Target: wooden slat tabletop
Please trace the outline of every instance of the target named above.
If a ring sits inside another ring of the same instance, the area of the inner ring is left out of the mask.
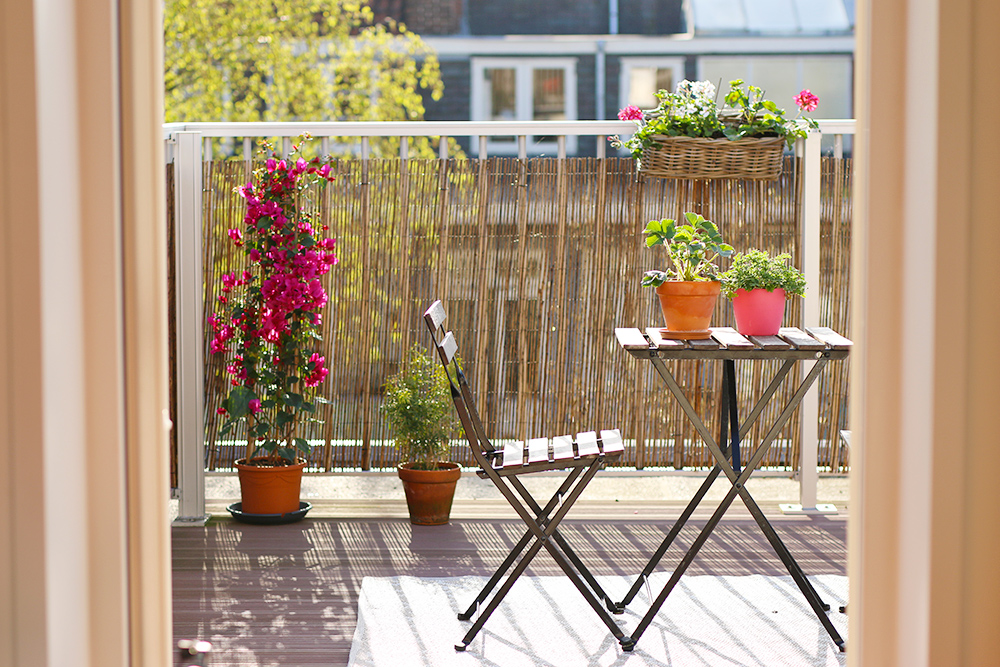
[[[819,354],[835,359],[845,358],[852,347],[851,341],[828,327],[807,327],[805,331],[792,327],[781,328],[777,336],[744,336],[731,327],[710,328],[711,338],[703,340],[674,340],[666,337],[659,327],[648,327],[643,330],[636,328],[615,328],[616,338],[622,348],[638,357],[660,356],[666,358],[728,358],[735,359],[774,358],[811,359]]]

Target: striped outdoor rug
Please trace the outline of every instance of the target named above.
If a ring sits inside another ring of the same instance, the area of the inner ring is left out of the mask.
[[[632,653],[626,654],[566,577],[521,577],[465,653],[453,650],[472,623],[456,619],[486,582],[485,577],[364,577],[359,598],[358,621],[349,659],[350,667],[449,666],[485,665],[501,667],[654,666],[731,666],[790,667],[846,665],[846,655],[838,651],[789,576],[684,576]],[[837,611],[847,600],[847,578],[838,574],[809,577],[822,598],[831,605],[830,619],[846,638],[847,616]],[[650,600],[644,590],[624,614],[615,618],[626,634],[637,625]],[[597,577],[613,599],[621,599],[632,581],[620,576]],[[666,581],[669,573],[656,573],[649,581],[654,597]]]

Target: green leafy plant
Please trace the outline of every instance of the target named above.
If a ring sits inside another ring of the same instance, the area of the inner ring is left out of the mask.
[[[442,366],[430,358],[419,345],[414,345],[408,353],[400,370],[387,380],[382,412],[389,424],[394,435],[394,443],[406,461],[413,464],[413,469],[436,470],[439,462],[446,460],[449,450],[449,440],[456,426],[448,379]]]
[[[640,127],[629,139],[622,141],[616,136],[609,139],[614,147],[628,149],[635,158],[640,158],[644,149],[654,144],[656,136],[741,139],[745,138],[784,137],[789,147],[799,138],[804,138],[809,130],[819,127],[815,120],[800,117],[802,111],[814,111],[819,99],[806,88],[793,98],[800,114],[793,118],[786,118],[783,109],[771,100],[767,100],[762,89],[737,79],[730,82],[730,89],[724,99],[723,109],[717,106],[716,87],[709,81],[681,81],[673,93],[662,89],[656,95],[659,102],[655,109],[643,110],[631,105],[619,111],[618,119],[635,121]]]
[[[772,292],[776,289],[783,289],[787,299],[797,296],[803,297],[805,293],[806,281],[802,272],[790,264],[791,255],[786,253],[771,257],[767,252],[752,248],[749,252],[737,254],[734,258],[730,268],[719,276],[722,286],[722,293],[731,300],[739,288],[748,291],[755,289],[763,289]]]
[[[715,263],[718,257],[729,257],[733,252],[733,248],[724,242],[716,225],[699,214],[689,212],[685,213],[687,224],[678,225],[673,219],[653,220],[648,222],[643,232],[647,248],[663,245],[667,250],[671,265],[669,269],[662,271],[656,270],[645,272],[641,285],[656,287],[669,280],[682,281],[707,281],[715,279],[718,269]]]

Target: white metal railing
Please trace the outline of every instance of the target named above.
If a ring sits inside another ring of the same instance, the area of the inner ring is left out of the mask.
[[[408,159],[408,137],[469,137],[478,144],[478,157],[487,157],[487,137],[517,136],[517,156],[525,160],[530,136],[556,136],[557,157],[566,158],[566,137],[597,136],[597,158],[605,157],[606,137],[615,135],[628,136],[637,128],[631,121],[518,121],[506,122],[446,121],[395,122],[171,123],[163,126],[167,160],[174,163],[175,199],[177,342],[179,521],[197,522],[205,516],[204,480],[203,365],[201,234],[202,163],[211,159],[212,138],[241,139],[244,159],[250,159],[253,137],[281,138],[288,153],[292,139],[307,133],[321,141],[321,152],[329,152],[331,138],[357,137],[362,160],[369,157],[368,141],[373,137],[400,137],[400,159]],[[833,136],[833,156],[843,156],[845,139],[855,133],[856,120],[819,120],[819,131],[796,143],[796,153],[803,161],[801,263],[808,284],[820,285],[820,200],[822,137]],[[817,508],[818,458],[818,390],[812,389],[801,403],[800,510],[813,511]],[[820,324],[820,299],[805,299],[803,306],[803,327]],[[447,158],[448,142],[440,141],[439,158]]]

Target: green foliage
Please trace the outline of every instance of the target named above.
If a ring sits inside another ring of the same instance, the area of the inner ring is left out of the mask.
[[[742,80],[730,81],[730,90],[725,99],[726,103],[732,109],[720,111],[720,117],[724,125],[723,133],[730,141],[748,137],[783,136],[790,148],[797,138],[805,138],[809,128],[816,129],[818,125],[815,120],[804,118],[786,119],[783,110],[772,101],[765,99],[763,89],[749,84],[744,91]],[[736,112],[727,114],[726,111]]]
[[[669,280],[682,281],[703,281],[714,280],[718,269],[714,262],[719,257],[729,257],[733,251],[732,247],[724,243],[721,235],[716,225],[699,214],[686,212],[687,224],[679,225],[673,219],[653,220],[648,222],[644,231],[646,247],[651,248],[662,245],[666,247],[672,266],[663,272],[657,270],[645,272],[641,285],[656,287]]]
[[[414,345],[410,350],[400,370],[387,381],[382,411],[395,435],[394,443],[406,461],[414,464],[414,469],[435,470],[438,462],[446,459],[449,450],[448,443],[456,425],[448,380],[443,367],[429,357],[419,345]]]
[[[746,253],[741,253],[735,256],[729,269],[719,276],[722,283],[722,291],[727,298],[732,299],[738,289],[750,290],[757,289],[764,289],[772,292],[776,289],[783,289],[788,299],[795,295],[803,297],[805,293],[806,281],[802,272],[790,264],[791,255],[786,253],[771,257],[764,251],[752,249]]]
[[[376,25],[367,1],[357,0],[166,0],[164,14],[165,42],[165,101],[167,122],[240,121],[421,120],[424,113],[422,90],[436,100],[444,93],[438,60],[418,36],[391,20]]]

